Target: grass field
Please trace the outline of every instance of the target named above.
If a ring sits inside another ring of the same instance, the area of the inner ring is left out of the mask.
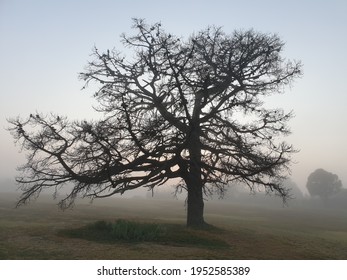
[[[29,205],[14,210],[15,196],[6,194],[0,194],[0,259],[347,259],[347,210],[320,209],[312,207],[261,207],[240,205],[221,201],[206,202],[205,220],[216,228],[207,230],[185,229],[185,213],[184,202],[175,200],[130,199],[116,198],[91,203],[79,202],[73,210],[60,211],[50,198],[41,199]],[[169,234],[157,240],[148,242],[111,241],[100,238],[85,238],[80,235],[74,235],[70,232],[78,231],[97,221],[113,222],[118,219],[163,225]]]

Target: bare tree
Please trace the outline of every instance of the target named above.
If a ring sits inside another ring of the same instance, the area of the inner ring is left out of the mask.
[[[295,151],[292,146],[275,139],[290,132],[287,123],[292,114],[279,109],[266,109],[263,105],[263,97],[275,93],[279,93],[295,78],[301,76],[301,63],[284,60],[281,56],[284,44],[277,35],[264,34],[253,31],[236,31],[229,37],[220,28],[210,27],[193,35],[186,40],[165,32],[159,23],[149,25],[139,19],[134,19],[135,36],[121,35],[124,46],[133,50],[134,56],[127,57],[114,50],[102,52],[95,48],[93,52],[94,59],[80,76],[87,83],[96,82],[100,85],[95,97],[99,103],[97,110],[104,113],[101,121],[79,121],[69,122],[65,117],[33,115],[24,120],[19,118],[10,120],[12,133],[15,139],[28,154],[27,163],[20,168],[22,175],[17,179],[23,190],[18,206],[39,195],[44,188],[58,188],[62,185],[71,182],[73,186],[70,193],[59,203],[62,208],[71,206],[78,195],[91,198],[105,197],[142,187],[153,188],[160,186],[175,178],[181,179],[176,187],[187,190],[187,226],[200,226],[205,224],[203,216],[204,196],[215,190],[222,193],[231,182],[242,181],[253,190],[259,186],[286,199],[289,193],[280,183],[288,169],[291,154]]]

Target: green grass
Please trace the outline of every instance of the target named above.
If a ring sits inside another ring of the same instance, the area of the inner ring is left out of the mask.
[[[100,201],[93,204],[80,203],[71,211],[60,211],[52,201],[40,198],[37,202],[14,210],[14,198],[0,195],[0,259],[169,259],[347,259],[347,210],[320,209],[303,206],[298,208],[260,207],[223,202],[206,203],[205,221],[215,226],[201,230],[185,227],[185,216],[184,201],[141,200],[120,198]]]
[[[166,229],[163,225],[155,224],[142,223],[119,219],[113,223],[104,221],[98,221],[79,228],[73,229],[66,229],[59,232],[62,234],[70,237],[79,238],[96,241],[97,242],[111,242],[126,241],[133,242],[154,241],[158,240],[161,236],[165,234]]]
[[[207,229],[203,230],[193,229],[189,229],[182,225],[149,223],[139,222],[120,219],[113,222],[99,221],[77,228],[60,230],[59,235],[71,238],[78,238],[96,242],[102,243],[137,242],[155,242],[162,245],[185,246],[191,246],[213,248],[222,248],[224,249],[229,247],[227,243],[213,236],[213,232],[217,229]]]

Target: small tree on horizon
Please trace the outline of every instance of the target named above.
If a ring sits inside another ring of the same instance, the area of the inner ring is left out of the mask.
[[[342,183],[338,176],[321,168],[319,168],[310,174],[308,177],[306,186],[311,196],[315,197],[316,196],[320,197],[320,199],[327,203],[328,199],[337,194],[341,191],[342,187]]]
[[[277,35],[263,34],[252,30],[235,32],[231,35],[225,34],[221,28],[211,27],[192,35],[186,40],[165,32],[159,23],[149,25],[140,19],[134,19],[134,28],[138,32],[133,36],[122,35],[122,41],[126,48],[133,50],[133,57],[127,57],[115,50],[99,51],[96,47],[93,52],[94,59],[80,76],[86,83],[95,82],[100,86],[94,95],[100,106],[95,109],[104,114],[100,121],[69,121],[64,117],[56,115],[45,116],[34,114],[25,119],[18,118],[10,120],[12,133],[15,139],[28,154],[27,163],[19,168],[23,175],[16,178],[23,191],[18,205],[25,203],[33,197],[37,197],[44,188],[53,188],[57,191],[62,184],[73,183],[72,189],[60,203],[60,208],[70,207],[78,196],[93,198],[105,197],[143,187],[151,189],[164,185],[171,179],[181,179],[176,188],[187,190],[187,226],[203,226],[204,196],[215,190],[222,193],[231,182],[243,182],[253,190],[259,186],[279,195],[285,200],[288,196],[288,190],[281,185],[290,164],[290,156],[295,151],[292,146],[275,139],[290,133],[287,123],[292,116],[291,112],[286,113],[281,109],[268,109],[263,106],[263,97],[280,92],[297,77],[301,76],[301,63],[284,60],[281,55],[284,44]]]

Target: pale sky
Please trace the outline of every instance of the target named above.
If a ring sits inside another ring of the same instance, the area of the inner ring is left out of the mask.
[[[88,0],[61,0],[57,1],[37,0],[0,0],[0,178],[13,178],[16,173],[16,166],[25,163],[24,154],[19,154],[10,134],[5,129],[8,125],[6,119],[20,115],[25,117],[34,112],[46,113],[55,112],[75,119],[96,118],[97,114],[93,110],[92,88],[82,91],[83,82],[78,79],[78,73],[82,71],[90,58],[91,51],[94,45],[101,50],[116,48],[123,51],[123,47],[119,42],[121,33],[131,33],[131,17],[146,18],[148,23],[161,22],[166,31],[185,37],[210,25],[222,26],[226,33],[231,33],[235,29],[247,29],[252,28],[260,32],[277,33],[286,44],[284,56],[289,59],[301,60],[304,66],[304,77],[298,80],[282,95],[275,96],[268,101],[267,107],[281,107],[295,112],[295,118],[291,120],[292,135],[286,140],[301,151],[293,157],[295,162],[292,167],[292,178],[300,187],[304,189],[308,175],[316,169],[321,168],[337,174],[347,188],[347,79],[346,75],[347,59],[347,0],[289,0],[285,1],[273,0],[254,1],[215,0],[211,1],[199,0],[152,1]]]

